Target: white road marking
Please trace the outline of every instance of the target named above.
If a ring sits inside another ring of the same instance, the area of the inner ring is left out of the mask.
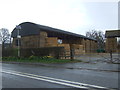
[[[38,80],[47,81],[48,82],[55,83],[67,86],[78,88],[89,89],[87,87],[76,85],[62,82],[51,80],[37,77],[24,75],[22,74],[12,72],[6,71],[1,71],[4,73],[16,75],[30,78]]]
[[[10,73],[14,72],[16,75],[16,73],[19,74],[23,74],[21,75],[26,74],[26,76],[29,75],[32,77],[40,78],[48,80],[46,79],[48,79],[52,81],[54,80],[55,82],[61,82],[64,83],[62,82],[67,83],[74,85],[72,84],[76,84],[78,86],[87,88],[86,87],[96,88],[103,89],[108,89],[108,88],[100,86],[93,85],[81,83],[67,80],[60,79],[48,77],[44,76],[31,74],[27,73],[20,72],[9,70],[5,71],[2,71],[5,73],[10,72]],[[55,81],[56,79],[57,81]]]

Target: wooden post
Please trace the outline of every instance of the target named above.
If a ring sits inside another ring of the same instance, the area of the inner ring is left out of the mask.
[[[112,50],[110,50],[110,62],[112,63],[113,62],[112,57]]]
[[[74,49],[72,48],[72,44],[70,44],[70,56],[71,60],[74,60]]]

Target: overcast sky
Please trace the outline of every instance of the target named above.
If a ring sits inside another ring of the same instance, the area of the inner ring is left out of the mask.
[[[80,34],[85,35],[86,31],[94,29],[103,31],[104,32],[106,30],[113,30],[118,29],[118,0],[82,0],[84,1],[78,0],[0,0],[0,28],[6,28],[10,30],[10,33],[14,28],[15,26],[23,22],[31,22],[35,23],[52,27],[68,31]]]

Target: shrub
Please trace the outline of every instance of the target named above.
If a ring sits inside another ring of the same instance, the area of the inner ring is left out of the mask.
[[[105,53],[105,50],[103,49],[97,49],[97,53]]]

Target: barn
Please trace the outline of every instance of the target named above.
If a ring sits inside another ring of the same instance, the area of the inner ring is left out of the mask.
[[[120,52],[120,30],[106,30],[105,36],[106,38],[106,43],[105,44],[106,48],[106,52],[110,52],[111,51],[115,53],[116,52]]]
[[[63,30],[58,29],[50,27],[37,24],[30,22],[24,22],[18,25],[21,26],[21,30],[19,30],[19,35],[21,36],[20,41],[20,48],[26,49],[27,48],[37,48],[54,47],[64,47],[65,52],[66,54],[70,54],[71,49],[72,50],[74,51],[74,55],[77,55],[87,53],[95,53],[97,48],[97,41],[95,39],[89,38],[85,36],[78,34],[77,34]],[[18,33],[18,29],[14,28],[14,30],[12,32],[13,41],[12,44],[13,48],[17,48],[19,46],[17,45],[18,39],[17,37]]]

